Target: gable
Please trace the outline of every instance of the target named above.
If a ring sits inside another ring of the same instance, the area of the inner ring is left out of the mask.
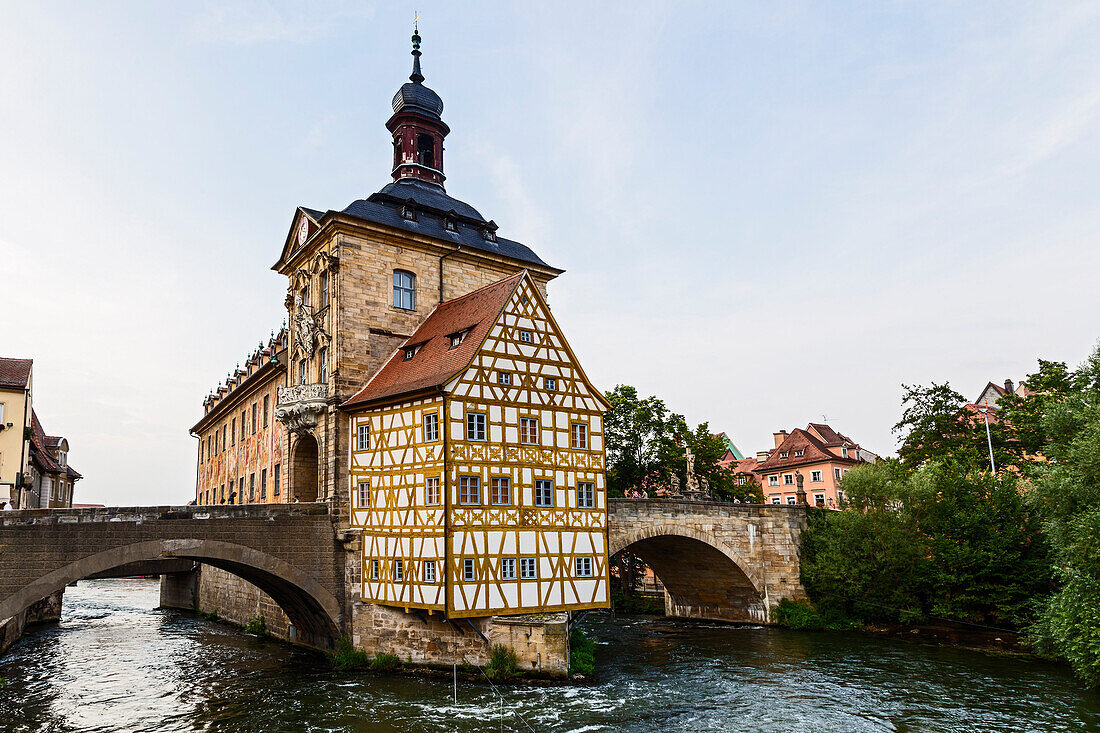
[[[600,391],[590,382],[533,280],[525,273],[518,285],[510,295],[467,368],[447,385],[447,390],[457,396],[601,413],[611,408]],[[500,372],[508,373],[511,384],[502,385],[497,377]],[[556,380],[556,389],[546,389],[546,379]]]
[[[320,221],[324,213],[304,207],[297,207],[294,216],[278,261],[272,266],[272,270],[279,270],[291,256],[295,252],[303,246],[316,232],[320,227]]]

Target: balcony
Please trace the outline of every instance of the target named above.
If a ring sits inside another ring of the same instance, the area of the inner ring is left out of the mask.
[[[284,424],[289,431],[296,433],[311,433],[327,410],[332,395],[327,384],[317,383],[278,388],[275,419]]]

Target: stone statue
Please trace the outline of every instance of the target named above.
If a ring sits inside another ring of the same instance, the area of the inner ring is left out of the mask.
[[[806,493],[804,489],[804,478],[800,471],[795,470],[795,475],[797,487],[796,496],[796,502],[803,505],[807,503],[806,498]]]
[[[697,493],[699,489],[698,480],[695,473],[695,457],[689,446],[685,448],[686,466],[686,491],[689,493]]]
[[[313,357],[315,346],[315,323],[304,302],[301,294],[297,293],[294,297],[295,311],[294,317],[298,343],[306,357]]]

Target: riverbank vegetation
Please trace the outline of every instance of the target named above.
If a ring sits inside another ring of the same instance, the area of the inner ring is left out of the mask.
[[[853,469],[844,476],[845,511],[812,510],[802,545],[802,578],[814,608],[778,610],[776,620],[829,627],[823,619],[848,619],[855,623],[920,623],[933,620],[1020,631],[1035,651],[1067,660],[1086,683],[1100,686],[1100,348],[1078,370],[1040,359],[1038,372],[1027,377],[1027,394],[1006,395],[991,416],[988,442],[984,417],[946,384],[905,388],[903,417],[895,428],[903,439],[898,458]],[[990,467],[990,441],[996,472]]]
[[[570,661],[569,676],[580,675],[588,676],[593,674],[595,670],[595,642],[582,630],[576,627],[570,634]]]

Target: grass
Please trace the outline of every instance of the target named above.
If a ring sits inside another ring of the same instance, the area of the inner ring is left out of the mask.
[[[200,618],[206,621],[217,621],[219,617],[216,611],[212,611],[207,613],[201,612],[198,614]]]
[[[370,659],[368,667],[373,671],[380,672],[389,672],[395,670],[400,664],[400,659],[396,655],[383,653],[380,653]]]
[[[516,653],[513,648],[498,644],[491,648],[489,661],[485,670],[486,675],[490,680],[497,681],[510,680],[518,675],[518,662]]]
[[[330,654],[330,659],[336,670],[345,671],[367,667],[372,661],[368,654],[354,647],[350,639],[344,635],[337,640],[335,649]]]
[[[828,610],[822,613],[817,610],[814,606],[807,602],[783,599],[772,612],[772,621],[785,627],[797,630],[820,631],[841,631],[859,628],[859,622],[848,617],[836,610]]]
[[[246,633],[262,636],[266,636],[266,623],[264,617],[261,615],[256,615],[249,620],[244,629]]]
[[[592,675],[595,670],[595,644],[582,629],[574,629],[570,635],[570,665],[569,674]]]

